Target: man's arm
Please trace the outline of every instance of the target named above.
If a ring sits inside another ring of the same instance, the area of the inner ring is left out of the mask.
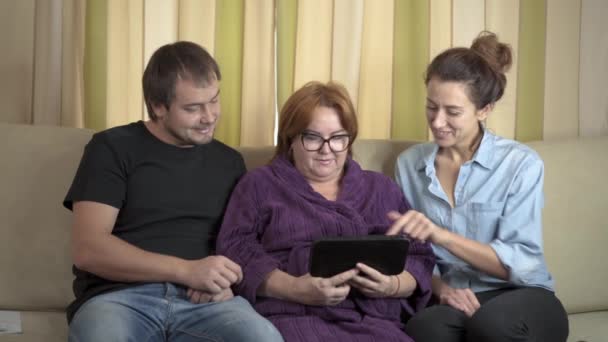
[[[118,215],[119,209],[102,203],[87,201],[80,201],[73,204],[72,253],[75,266],[80,269],[110,280],[126,282],[171,282],[185,285],[191,288],[213,293],[217,293],[242,279],[241,269],[237,264],[222,256],[212,256],[197,260],[186,260],[171,256],[148,252],[134,246],[122,240],[111,234]]]

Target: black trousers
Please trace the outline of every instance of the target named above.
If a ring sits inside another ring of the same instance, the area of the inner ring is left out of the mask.
[[[463,312],[446,305],[435,305],[427,308],[416,314],[407,322],[405,330],[416,342],[481,342],[524,341],[553,342],[566,342],[569,332],[567,315],[562,305],[553,292],[540,288],[519,288],[517,289],[506,289],[475,293],[481,305],[472,317],[467,317]]]

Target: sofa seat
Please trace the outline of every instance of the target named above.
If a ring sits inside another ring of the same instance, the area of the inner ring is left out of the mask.
[[[22,334],[12,334],[0,335],[0,341],[5,342],[35,342],[58,341],[67,341],[68,333],[65,311],[61,312],[29,311],[21,311]]]
[[[569,314],[570,333],[568,342],[608,342],[608,311],[599,311],[595,312],[587,312],[583,313]]]

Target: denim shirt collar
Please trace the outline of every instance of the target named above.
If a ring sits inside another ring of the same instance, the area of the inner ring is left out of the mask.
[[[482,128],[484,132],[481,142],[471,161],[487,169],[492,169],[493,163],[493,154],[495,139],[495,135],[486,128]],[[430,152],[418,160],[416,166],[416,170],[421,171],[426,169],[428,175],[434,173],[434,162],[439,148],[437,144],[433,143],[430,148],[431,148]]]
[[[438,151],[438,145],[434,143],[430,144],[431,151],[430,152],[432,153],[426,153],[423,157],[423,158],[418,159],[418,161],[416,165],[416,170],[419,171],[426,169],[427,171],[434,170],[434,161],[436,157],[436,155]]]
[[[484,134],[481,142],[477,150],[472,159],[472,161],[478,164],[487,169],[492,169],[493,167],[494,146],[495,142],[495,135],[488,130],[489,129],[484,128]]]

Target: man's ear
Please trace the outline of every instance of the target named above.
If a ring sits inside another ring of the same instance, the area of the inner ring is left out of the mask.
[[[494,103],[490,103],[485,106],[485,107],[481,109],[476,112],[477,119],[480,121],[485,121],[487,118],[489,114],[493,109],[495,104]]]
[[[166,117],[168,111],[167,107],[163,104],[152,104],[152,108],[157,118],[162,120],[165,116]]]

